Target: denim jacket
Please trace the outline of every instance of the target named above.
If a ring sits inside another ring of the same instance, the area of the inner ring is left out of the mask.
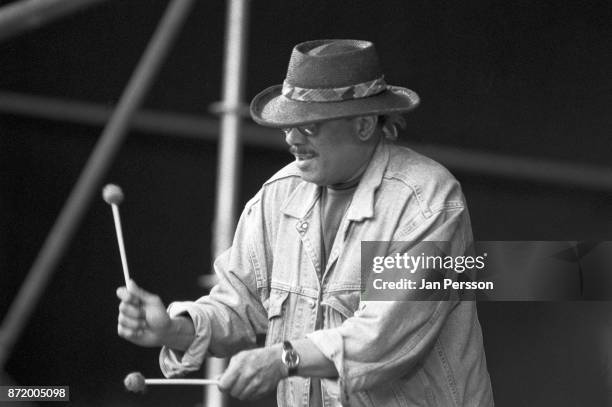
[[[308,337],[335,366],[340,377],[320,380],[323,406],[493,406],[493,398],[475,302],[466,301],[362,301],[360,297],[361,281],[360,259],[361,241],[387,241],[390,250],[407,252],[409,241],[449,241],[454,253],[462,253],[472,240],[470,221],[459,183],[439,164],[407,148],[381,142],[362,178],[338,231],[327,262],[321,260],[320,188],[303,180],[292,163],[273,176],[247,204],[240,219],[231,248],[218,257],[214,265],[219,281],[209,294],[193,302],[178,302],[170,305],[169,312],[172,316],[188,312],[195,325],[196,339],[183,354],[163,347],[159,365],[166,376],[176,376],[198,369],[207,353],[220,357],[230,356],[241,350],[254,347],[257,334],[266,334],[266,345]],[[291,377],[280,381],[277,391],[278,406],[309,406],[310,378]],[[315,330],[318,315],[323,328]]]

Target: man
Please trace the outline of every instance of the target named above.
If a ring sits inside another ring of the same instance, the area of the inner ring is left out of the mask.
[[[279,406],[491,406],[493,401],[475,304],[443,298],[433,301],[367,301],[361,298],[360,250],[362,241],[388,241],[389,251],[409,252],[417,241],[448,241],[454,254],[464,252],[472,239],[468,214],[459,184],[441,165],[410,150],[393,144],[403,114],[417,106],[419,99],[414,91],[385,84],[373,43],[354,40],[320,40],[299,44],[294,48],[284,83],[264,90],[251,103],[252,118],[261,125],[282,128],[295,161],[275,174],[245,206],[231,247],[214,262],[219,281],[210,294],[194,302],[172,303],[166,312],[159,298],[137,287],[120,288],[119,335],[142,346],[163,346],[159,365],[166,376],[174,376],[198,369],[207,353],[231,359],[218,387],[241,399],[257,398],[277,388]],[[255,349],[255,336],[266,332],[266,347]]]

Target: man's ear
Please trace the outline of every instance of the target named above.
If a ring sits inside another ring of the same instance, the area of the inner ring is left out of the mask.
[[[377,122],[377,116],[372,115],[368,116],[360,116],[355,119],[356,133],[358,138],[362,141],[366,141],[370,139],[373,135],[375,131]]]

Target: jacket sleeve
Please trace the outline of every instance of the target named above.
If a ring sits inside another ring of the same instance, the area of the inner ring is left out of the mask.
[[[359,310],[351,317],[347,319],[337,328],[315,331],[307,336],[322,353],[334,363],[339,375],[340,399],[348,405],[349,395],[409,374],[424,358],[432,348],[449,314],[457,303],[456,299],[446,294],[438,295],[435,300],[415,300],[411,297],[414,290],[402,290],[402,301],[361,301]],[[416,248],[415,241],[449,242],[449,255],[462,255],[471,243],[471,228],[467,211],[462,207],[440,209],[415,227],[404,230],[400,227],[394,237],[394,247],[389,248],[390,253],[406,253],[418,256],[422,251]]]
[[[159,359],[161,370],[166,377],[180,376],[199,368],[207,354],[218,357],[226,357],[234,354],[241,350],[254,347],[256,343],[256,335],[267,331],[268,317],[262,301],[266,295],[263,265],[255,259],[262,258],[254,252],[264,248],[260,247],[265,240],[265,235],[258,193],[247,205],[240,218],[231,248],[222,253],[215,261],[214,266],[218,281],[209,294],[200,298],[194,302],[173,302],[167,310],[171,317],[188,314],[195,326],[195,339],[184,353],[166,347],[162,348]]]

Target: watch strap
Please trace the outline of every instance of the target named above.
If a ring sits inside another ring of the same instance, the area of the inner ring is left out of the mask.
[[[282,348],[282,357],[281,357],[283,364],[287,365],[288,371],[288,376],[296,376],[300,360],[299,354],[297,352],[289,341],[283,341]]]

